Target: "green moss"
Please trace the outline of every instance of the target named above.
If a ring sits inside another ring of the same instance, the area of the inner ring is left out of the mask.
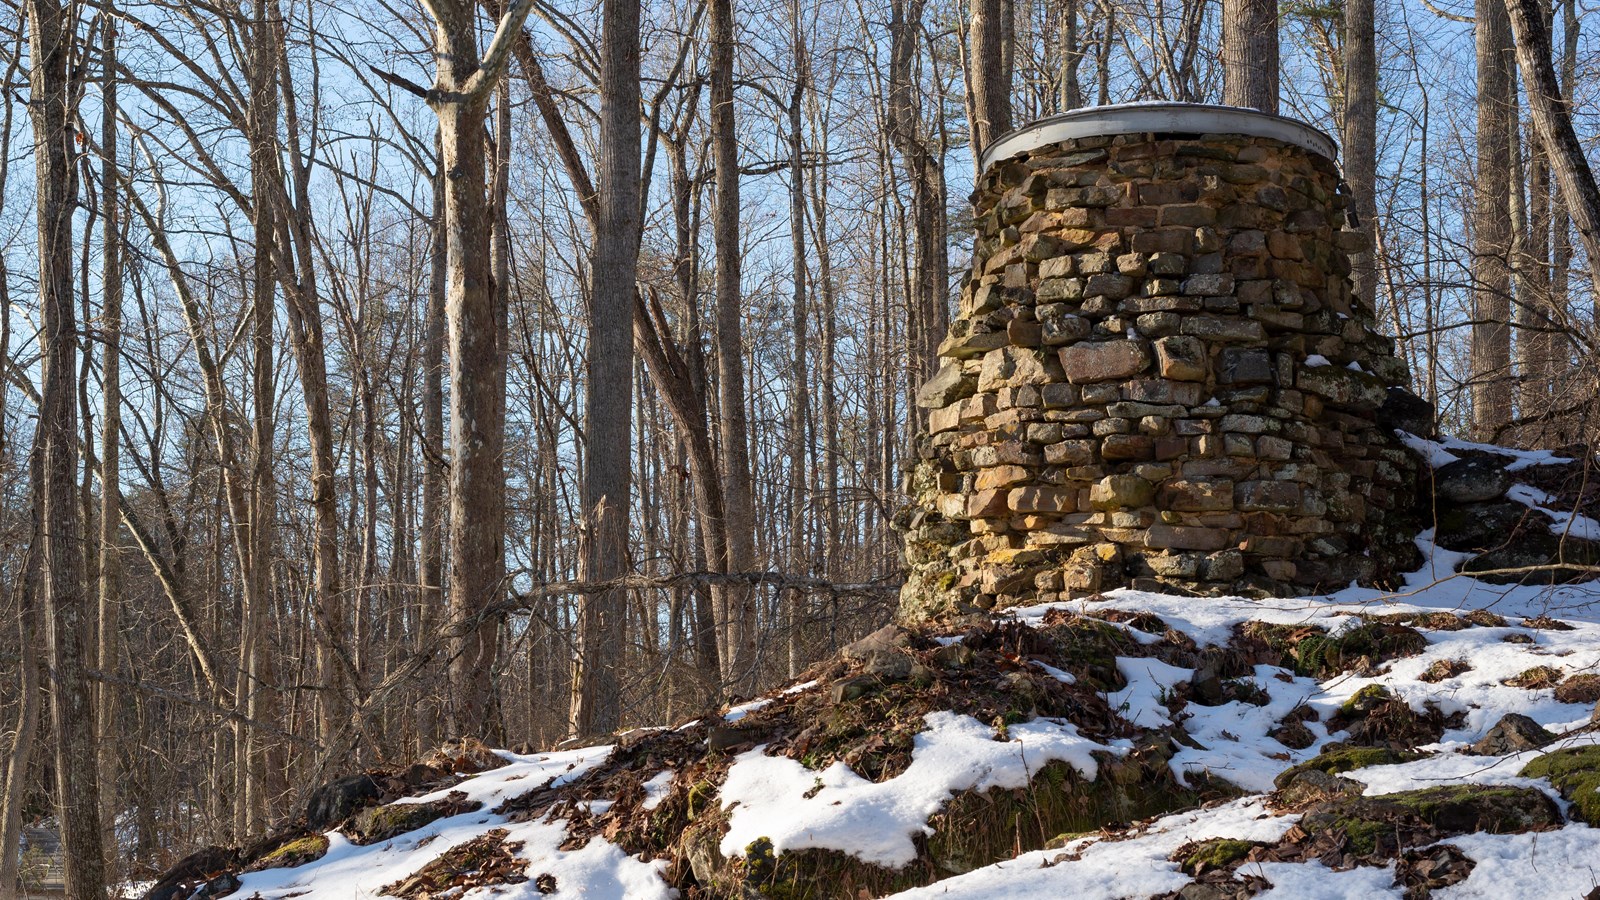
[[[261,869],[294,867],[320,859],[327,852],[329,845],[328,838],[320,834],[299,837],[278,847],[259,860],[255,867]]]
[[[1349,842],[1350,847],[1355,853],[1363,855],[1376,851],[1380,837],[1394,830],[1390,824],[1382,821],[1372,821],[1357,819],[1342,819],[1337,821],[1334,827],[1343,829]]]
[[[1560,669],[1546,665],[1541,665],[1530,668],[1504,681],[1505,685],[1535,690],[1554,687],[1563,677],[1563,673]]]
[[[694,784],[690,789],[687,800],[687,814],[690,819],[697,818],[718,792],[717,786],[708,780],[703,780]]]
[[[759,884],[770,881],[775,873],[777,857],[771,839],[763,836],[752,841],[746,846],[743,861],[746,881]]]
[[[1193,876],[1208,870],[1223,868],[1245,857],[1256,844],[1250,841],[1220,838],[1202,842],[1183,860],[1181,868],[1187,874]]]
[[[1116,625],[1087,616],[1077,616],[1068,620],[1043,627],[1038,632],[1053,644],[1050,654],[1075,675],[1106,691],[1122,690],[1127,682],[1118,669],[1116,661],[1119,656],[1135,656],[1141,653],[1135,639]]]
[[[1286,787],[1295,777],[1303,772],[1313,770],[1335,775],[1371,766],[1404,763],[1424,758],[1428,754],[1394,750],[1378,747],[1349,747],[1326,751],[1318,756],[1285,770],[1276,777],[1275,784],[1279,789]]]
[[[353,842],[359,844],[373,844],[423,827],[436,820],[452,813],[451,808],[445,801],[425,803],[400,803],[369,808],[357,814],[347,829]]]
[[[1495,787],[1473,784],[1463,784],[1371,796],[1356,796],[1328,802],[1305,813],[1300,826],[1313,835],[1342,829],[1351,851],[1363,856],[1382,850],[1386,854],[1416,841],[1474,832],[1505,834],[1543,830],[1563,824],[1559,813],[1546,795],[1532,788]]]
[[[1380,684],[1373,684],[1361,688],[1344,703],[1339,707],[1339,714],[1346,718],[1352,718],[1363,714],[1380,704],[1393,699],[1393,694],[1384,686]]]
[[[1363,662],[1376,663],[1421,652],[1427,645],[1427,639],[1416,629],[1396,622],[1364,619],[1361,623],[1336,635],[1309,626],[1275,625],[1253,622],[1246,626],[1246,634],[1262,640],[1285,656],[1299,674],[1311,677],[1324,677],[1357,667]]]
[[[1592,825],[1600,825],[1600,745],[1558,750],[1541,756],[1528,763],[1521,771],[1521,776],[1547,779],[1560,792],[1562,797],[1572,803],[1572,816]]]

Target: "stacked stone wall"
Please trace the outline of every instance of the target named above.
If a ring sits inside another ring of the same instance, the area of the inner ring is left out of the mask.
[[[1351,293],[1348,256],[1361,234],[1346,229],[1346,200],[1334,162],[1292,144],[1252,136],[1126,134],[1063,141],[990,166],[978,187],[974,260],[936,373],[917,395],[927,419],[906,484],[913,501],[904,518],[909,576],[901,608],[907,617],[1069,598],[1122,585],[1204,593],[1285,594],[1380,579],[1415,555],[1409,514],[1416,462],[1378,418],[1394,387],[1407,384],[1407,368],[1375,326],[1372,308]]]

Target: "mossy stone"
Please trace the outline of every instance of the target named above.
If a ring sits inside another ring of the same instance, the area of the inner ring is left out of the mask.
[[[1382,747],[1342,747],[1325,751],[1311,759],[1283,771],[1275,778],[1275,786],[1280,789],[1287,787],[1298,774],[1313,770],[1334,775],[1372,766],[1404,763],[1424,758],[1428,754],[1395,750]]]
[[[1209,870],[1224,868],[1243,858],[1257,845],[1251,841],[1235,839],[1218,838],[1201,842],[1182,860],[1181,869],[1184,873],[1194,876]]]
[[[329,847],[329,839],[321,834],[312,834],[293,839],[279,846],[258,860],[252,868],[257,870],[296,867],[319,859],[326,854]]]
[[[374,844],[423,827],[450,813],[446,802],[425,803],[399,803],[369,808],[357,814],[347,829],[352,841],[358,844]]]
[[[1547,779],[1572,806],[1572,816],[1592,825],[1600,825],[1600,745],[1557,750],[1543,755],[1529,762],[1520,773],[1524,777]]]
[[[1371,684],[1360,689],[1339,707],[1339,713],[1342,717],[1351,718],[1366,714],[1379,705],[1395,698],[1392,692],[1386,687],[1380,684]]]
[[[1407,832],[1413,835],[1421,828],[1431,838],[1478,832],[1506,834],[1545,830],[1562,826],[1563,821],[1553,802],[1537,789],[1463,784],[1378,795],[1345,798],[1318,805],[1303,816],[1299,825],[1311,834],[1343,829],[1352,851],[1360,855],[1393,851],[1405,845]]]

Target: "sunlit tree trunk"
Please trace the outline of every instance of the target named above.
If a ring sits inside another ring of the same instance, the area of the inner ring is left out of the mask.
[[[115,170],[118,165],[117,22],[113,7],[108,7],[102,25],[102,132],[101,136],[102,296],[101,329],[102,363],[102,407],[100,461],[100,509],[98,521],[97,666],[103,673],[119,670],[119,635],[122,605],[122,562],[117,538],[120,525],[120,469],[122,317],[123,281],[120,188]],[[100,781],[102,785],[102,823],[109,841],[113,841],[117,791],[109,787],[119,782],[116,724],[117,691],[108,681],[96,685],[95,698]]]
[[[709,0],[709,25],[711,48],[710,83],[711,132],[716,176],[716,190],[713,226],[716,253],[715,328],[719,419],[730,572],[749,571],[754,565],[754,535],[755,521],[745,389],[745,364],[743,347],[740,225],[740,179],[734,99],[734,49],[732,0]],[[747,588],[730,588],[726,593],[727,607],[720,620],[724,691],[746,693],[754,672],[756,613],[755,592]]]
[[[1221,48],[1223,67],[1223,102],[1228,105],[1251,108],[1275,114],[1279,111],[1279,39],[1276,0],[1223,0]]]
[[[53,676],[49,696],[56,806],[66,860],[66,892],[69,900],[103,900],[106,890],[94,714],[87,672],[93,659],[89,649],[94,610],[83,583],[85,559],[76,484],[78,469],[78,330],[73,283],[72,221],[78,190],[73,131],[79,92],[73,48],[77,30],[75,8],[52,0],[27,0],[25,7],[29,37],[29,109],[34,135],[41,368],[38,444],[40,453],[41,563],[46,662]]]
[[[606,581],[628,572],[627,524],[631,483],[632,339],[640,224],[640,65],[639,6],[626,0],[605,0],[602,7],[598,226],[592,264],[590,335],[586,360],[585,435],[585,474],[581,493],[586,533],[580,557],[580,576],[589,581]],[[621,718],[620,671],[626,592],[615,589],[583,596],[580,601],[578,648],[574,665],[571,727],[574,734],[587,735],[614,730]]]
[[[1376,232],[1376,136],[1378,73],[1375,47],[1374,0],[1346,0],[1344,12],[1344,70],[1345,100],[1343,120],[1343,151],[1345,176],[1350,186],[1359,227],[1367,237],[1366,246],[1352,258],[1354,288],[1357,295],[1376,306],[1376,255],[1374,251]]]
[[[1477,175],[1474,186],[1473,319],[1471,334],[1471,375],[1474,431],[1481,438],[1494,438],[1512,415],[1509,320],[1511,284],[1509,257],[1511,248],[1510,115],[1512,86],[1509,55],[1511,36],[1504,0],[1478,0],[1476,13],[1477,101]]]

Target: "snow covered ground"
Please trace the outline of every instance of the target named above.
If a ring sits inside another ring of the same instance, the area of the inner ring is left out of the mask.
[[[1103,615],[1108,609],[1150,614],[1203,647],[1227,646],[1244,622],[1315,626],[1335,635],[1377,615],[1488,610],[1505,621],[1441,627],[1412,622],[1427,642],[1422,650],[1357,674],[1348,672],[1317,680],[1277,666],[1255,666],[1251,701],[1174,707],[1167,700],[1195,671],[1141,655],[1117,658],[1125,686],[1103,694],[1112,711],[1142,729],[1181,725],[1191,738],[1169,761],[1179,782],[1201,772],[1220,777],[1250,793],[1240,799],[1159,818],[1128,831],[1089,835],[892,896],[912,898],[1144,898],[1175,892],[1193,880],[1173,857],[1179,847],[1213,837],[1273,843],[1292,831],[1300,817],[1268,803],[1277,775],[1341,738],[1339,708],[1365,688],[1379,684],[1419,713],[1431,706],[1450,723],[1423,759],[1344,772],[1370,795],[1454,784],[1529,786],[1568,806],[1549,782],[1518,775],[1525,762],[1552,749],[1600,744],[1600,732],[1589,727],[1594,703],[1560,702],[1552,685],[1576,675],[1600,675],[1600,585],[1537,587],[1491,585],[1453,574],[1463,556],[1435,548],[1425,533],[1418,542],[1428,562],[1391,594],[1354,586],[1330,596],[1286,599],[1196,598],[1123,590],[1090,600],[1013,610],[1004,614],[1040,626],[1052,610]],[[764,837],[776,854],[819,847],[892,869],[912,862],[931,819],[959,792],[1022,787],[1048,762],[1061,761],[1090,781],[1103,763],[1133,749],[1130,740],[1091,740],[1068,721],[1042,718],[1001,729],[948,710],[926,715],[908,767],[893,777],[871,781],[838,761],[817,771],[759,746],[734,755],[715,801],[728,815],[719,849],[726,858],[740,857]],[[482,803],[478,811],[452,816],[378,844],[359,846],[331,831],[327,855],[309,864],[244,874],[236,898],[330,900],[375,896],[451,850],[498,827],[526,867],[526,882],[470,887],[464,896],[514,899],[538,897],[644,900],[674,897],[665,860],[642,860],[598,834],[574,841],[569,821],[555,812],[525,823],[491,810],[529,789],[575,781],[604,762],[612,749],[605,746],[526,756],[503,754],[509,763],[450,788]],[[1588,898],[1600,885],[1600,830],[1575,821],[1557,829],[1505,835],[1474,833],[1447,839],[1474,864],[1466,879],[1432,890],[1433,898]],[[1236,873],[1258,880],[1260,898],[1403,898],[1394,865],[1361,865],[1339,871],[1311,862],[1245,862]],[[1508,712],[1526,715],[1559,737],[1552,746],[1499,757],[1465,753]],[[1304,722],[1310,744],[1294,750],[1269,734],[1301,706],[1318,713]],[[825,688],[809,681],[727,711],[726,722],[736,723],[777,701]],[[675,774],[669,768],[644,782],[643,809],[652,810],[667,796]],[[1422,449],[1441,463],[1473,445],[1429,442]],[[1552,525],[1600,532],[1600,525],[1551,511]],[[1126,621],[1117,625],[1141,645],[1162,640]],[[1546,498],[1529,489],[1511,496],[1541,510]],[[1070,684],[1075,676],[1035,659],[1046,674]],[[1526,453],[1513,467],[1560,460]],[[601,813],[610,801],[588,800],[590,813]],[[400,802],[425,802],[443,797],[441,792]],[[1545,673],[1529,687],[1529,671]]]
[[[1461,753],[1509,711],[1526,714],[1553,732],[1575,731],[1589,722],[1590,705],[1557,702],[1552,688],[1529,689],[1504,683],[1533,668],[1548,665],[1563,674],[1600,673],[1600,589],[1585,586],[1538,589],[1487,585],[1448,575],[1453,560],[1434,551],[1431,568],[1417,573],[1397,596],[1354,587],[1330,597],[1281,600],[1198,599],[1124,590],[1069,607],[1149,612],[1202,645],[1225,645],[1243,621],[1315,625],[1337,632],[1363,613],[1489,609],[1507,619],[1507,626],[1423,631],[1429,643],[1422,653],[1393,661],[1368,677],[1345,674],[1319,682],[1272,666],[1258,666],[1254,680],[1268,702],[1185,707],[1183,725],[1203,749],[1185,746],[1170,762],[1180,775],[1208,770],[1250,791],[1270,792],[1274,776],[1339,736],[1325,724],[1342,704],[1367,685],[1381,684],[1416,707],[1431,700],[1444,713],[1464,714],[1422,760],[1346,772],[1374,794],[1461,782],[1534,786],[1556,796],[1548,783],[1516,774],[1537,751],[1496,758]],[[902,866],[915,856],[913,839],[956,791],[1019,786],[1049,760],[1064,760],[1088,779],[1096,774],[1095,752],[1126,753],[1127,741],[1100,744],[1078,735],[1071,723],[1043,719],[1011,727],[1000,741],[993,728],[964,715],[930,714],[908,770],[893,778],[873,783],[838,763],[819,772],[757,748],[735,757],[719,798],[731,817],[721,850],[731,857],[762,836],[779,852],[811,847],[834,849],[886,867]],[[532,787],[576,779],[607,758],[608,746],[527,756],[504,754],[510,764],[464,781],[454,789],[482,802],[481,811],[454,816],[385,842],[361,847],[334,831],[325,857],[307,865],[244,874],[236,897],[271,900],[372,897],[457,846],[492,829],[505,828],[531,873],[549,874],[545,894],[534,881],[473,889],[473,897],[662,898],[677,896],[664,879],[665,862],[638,860],[598,835],[576,849],[561,850],[569,831],[561,818],[519,823],[486,810]],[[1259,794],[1211,808],[1165,816],[1133,832],[1082,838],[893,896],[904,898],[1135,898],[1175,891],[1191,880],[1170,857],[1180,845],[1212,837],[1274,842],[1295,824],[1297,815],[1274,813]],[[1600,884],[1600,830],[1576,822],[1556,831],[1506,835],[1476,834],[1449,840],[1478,863],[1466,881],[1433,892],[1438,898],[1579,898]],[[1260,898],[1404,897],[1391,868],[1364,866],[1333,872],[1320,863],[1268,863],[1241,867],[1273,885]],[[1172,717],[1161,698],[1194,672],[1141,656],[1118,660],[1128,686],[1106,695],[1111,706],[1139,726],[1163,725]],[[1307,723],[1316,743],[1293,751],[1266,735],[1287,711],[1303,703],[1320,711],[1319,720]],[[1441,659],[1464,661],[1472,668],[1431,684],[1418,677]],[[1552,615],[1566,621],[1571,630],[1524,627],[1521,618]],[[1600,743],[1595,731],[1564,737],[1555,747]],[[663,772],[645,786],[658,803],[672,776]],[[1022,621],[1040,621],[1051,606],[1012,611]],[[759,702],[731,710],[730,721],[761,707]],[[1143,642],[1156,637],[1122,625]]]

